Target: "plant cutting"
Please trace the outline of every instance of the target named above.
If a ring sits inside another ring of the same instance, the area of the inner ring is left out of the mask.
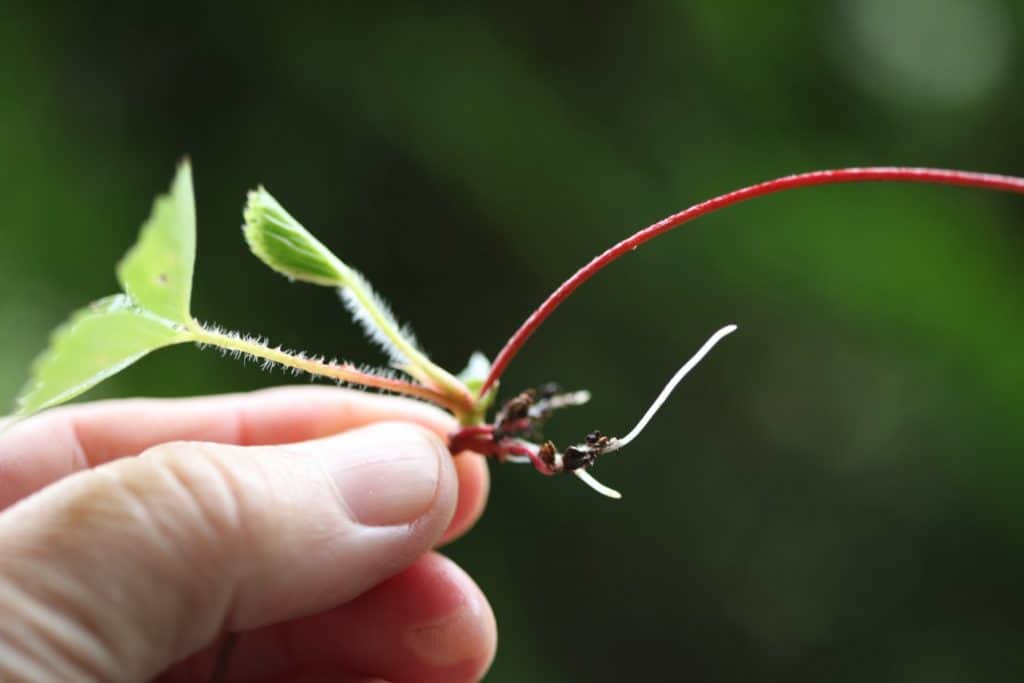
[[[15,418],[22,418],[74,398],[154,350],[188,342],[315,376],[362,388],[391,392],[430,402],[454,414],[461,427],[449,436],[449,449],[454,455],[470,449],[500,462],[529,464],[544,475],[571,473],[601,494],[618,499],[621,494],[597,481],[589,471],[601,457],[622,449],[639,435],[681,381],[736,325],[722,327],[675,373],[632,430],[620,438],[594,431],[564,448],[544,438],[543,427],[560,409],[583,405],[590,397],[586,390],[566,391],[552,382],[521,391],[498,403],[500,380],[512,360],[547,317],[579,287],[613,261],[651,239],[700,216],[762,195],[814,185],[859,182],[909,182],[967,186],[1024,194],[1024,179],[1010,176],[939,169],[891,167],[855,168],[792,175],[746,187],[695,205],[639,231],[601,253],[559,286],[520,326],[491,363],[480,351],[473,354],[464,370],[455,374],[432,361],[363,275],[328,249],[263,187],[249,193],[244,211],[243,234],[252,252],[269,267],[293,281],[334,288],[353,318],[385,353],[391,365],[383,371],[284,349],[261,339],[197,321],[190,308],[196,237],[196,219],[190,164],[181,162],[168,194],[158,197],[137,241],[116,268],[122,292],[97,301],[73,314],[53,335],[50,345],[34,363],[30,380],[18,398]]]

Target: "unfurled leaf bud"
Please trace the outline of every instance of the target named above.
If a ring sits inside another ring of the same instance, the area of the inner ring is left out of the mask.
[[[244,236],[252,252],[272,269],[291,279],[320,285],[341,287],[349,277],[349,270],[339,259],[296,220],[262,186],[249,193],[244,215]]]

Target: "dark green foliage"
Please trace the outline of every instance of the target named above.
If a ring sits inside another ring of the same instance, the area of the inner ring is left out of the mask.
[[[337,298],[327,289],[287,287],[248,254],[238,235],[240,189],[264,182],[381,289],[443,367],[458,367],[478,347],[491,356],[527,313],[575,267],[633,229],[717,192],[792,171],[863,164],[907,163],[1022,173],[1021,12],[1013,3],[966,3],[1009,13],[998,24],[1013,37],[980,91],[922,89],[884,58],[898,48],[919,69],[948,54],[961,60],[1000,37],[965,44],[944,13],[902,24],[909,3],[728,3],[705,1],[555,8],[551,3],[515,3],[428,16],[419,3],[316,10],[280,2],[258,11],[187,2],[155,23],[148,5],[113,13],[91,7],[8,9],[0,28],[6,78],[0,79],[0,146],[6,159],[0,317],[7,328],[0,394],[12,397],[51,328],[84,302],[114,291],[109,267],[132,241],[154,189],[165,187],[168,165],[185,150],[194,156],[201,221],[195,316],[262,333],[290,347],[342,351],[368,363],[379,359],[342,312],[323,322]],[[1016,681],[1023,669],[1024,598],[1023,432],[1024,214],[1021,198],[945,188],[859,186],[807,190],[740,207],[694,224],[622,261],[586,287],[536,336],[502,382],[504,394],[551,379],[592,390],[594,402],[559,422],[554,436],[566,442],[597,427],[612,434],[628,427],[687,351],[724,320],[743,324],[726,359],[710,358],[633,449],[602,465],[601,475],[629,494],[618,504],[516,467],[496,470],[490,508],[478,528],[447,551],[477,577],[496,607],[502,638],[492,680]],[[159,353],[113,381],[112,395],[218,393],[285,381],[184,347]],[[893,21],[899,40],[879,45],[850,12],[866,4],[905,8]],[[945,49],[929,53],[916,32],[947,27]]]

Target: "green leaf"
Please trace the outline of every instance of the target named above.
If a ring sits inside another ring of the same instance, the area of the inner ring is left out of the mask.
[[[193,335],[181,326],[153,315],[135,305],[127,295],[119,294],[99,300],[77,312],[53,334],[49,348],[38,357],[33,366],[31,378],[19,397],[16,416],[23,417],[74,398],[155,349],[192,340]]]
[[[190,303],[195,255],[196,220],[191,172],[189,161],[183,161],[179,166],[169,194],[160,196],[155,201],[150,215],[142,228],[137,242],[126,254],[117,267],[117,277],[123,288],[139,306],[167,320],[184,323],[190,322]]]
[[[244,212],[244,236],[252,252],[269,267],[289,278],[324,286],[343,287],[349,276],[349,269],[329,250],[283,208],[278,201],[263,188],[259,188],[248,193],[246,208]]]

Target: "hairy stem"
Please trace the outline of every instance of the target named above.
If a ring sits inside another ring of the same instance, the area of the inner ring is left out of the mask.
[[[325,377],[340,381],[384,390],[425,400],[451,411],[458,416],[472,409],[472,404],[463,403],[438,390],[398,379],[381,376],[361,370],[351,364],[331,362],[296,355],[280,348],[271,347],[257,341],[206,327],[197,323],[189,327],[195,342],[218,347],[230,351],[241,353],[313,375]]]
[[[324,286],[338,287],[342,300],[373,341],[377,342],[403,370],[423,384],[447,394],[455,403],[473,406],[473,393],[458,379],[431,361],[417,346],[411,335],[400,327],[384,301],[376,294],[368,281],[357,271],[346,264],[287,212],[265,188],[261,187],[249,193],[244,214],[244,235],[253,253],[271,268],[289,278]]]
[[[537,308],[511,337],[495,359],[489,374],[478,393],[482,397],[500,377],[527,340],[553,311],[580,286],[609,264],[638,246],[672,229],[708,213],[758,197],[797,188],[819,185],[864,182],[903,182],[939,184],[981,188],[1024,194],[1024,178],[993,174],[941,169],[904,167],[868,167],[820,171],[787,176],[739,189],[692,206],[647,227],[616,244],[590,261],[561,285]]]
[[[343,289],[347,289],[354,302],[367,318],[368,328],[373,330],[389,342],[409,366],[408,371],[421,381],[432,384],[457,401],[473,404],[474,398],[465,385],[450,373],[431,361],[403,332],[397,325],[393,317],[380,307],[379,300],[365,279],[332,255],[337,270],[345,276],[341,284]]]

